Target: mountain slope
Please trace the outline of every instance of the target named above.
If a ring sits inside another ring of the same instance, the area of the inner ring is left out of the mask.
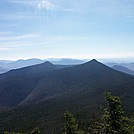
[[[2,67],[0,67],[0,74],[7,72],[8,70]]]
[[[61,133],[61,125],[63,121],[62,119],[64,111],[69,111],[76,114],[76,116],[80,119],[82,124],[91,118],[91,115],[98,112],[100,105],[104,104],[103,93],[105,91],[111,91],[115,95],[119,95],[122,99],[124,108],[130,113],[134,111],[134,106],[133,108],[134,100],[134,77],[118,71],[112,69],[102,64],[95,60],[79,65],[66,68],[54,69],[45,72],[37,73],[39,75],[34,75],[30,74],[31,81],[35,80],[35,86],[33,86],[24,98],[20,100],[16,103],[13,103],[13,107],[18,104],[20,105],[16,108],[9,111],[3,113],[5,114],[0,114],[0,125],[2,130],[6,130],[10,131],[11,129],[15,131],[24,131],[28,132],[32,129],[37,126],[41,129],[42,133],[51,134],[57,134]],[[13,82],[9,89],[17,85]],[[23,84],[30,81],[24,79]],[[18,76],[15,76],[17,82],[19,80]],[[20,90],[23,91],[26,85]],[[6,92],[9,87],[5,87]],[[11,103],[5,102],[9,105]],[[9,73],[8,75],[12,78],[14,77],[11,77]],[[19,70],[19,72],[23,70]],[[6,78],[5,81],[7,83]],[[14,94],[11,95],[14,96]]]
[[[95,60],[93,60],[89,62],[84,64],[68,68],[60,70],[56,70],[47,74],[43,78],[38,84],[34,90],[32,90],[31,94],[29,94],[27,98],[22,102],[36,102],[47,99],[55,97],[71,92],[71,93],[79,91],[98,92],[102,90],[104,91],[106,89],[114,89],[119,86],[122,86],[126,84],[131,83],[133,86],[134,78],[130,76],[114,70],[100,63]]]
[[[134,63],[120,63],[110,62],[105,64],[110,67],[116,66],[120,66],[125,67],[133,71],[134,71]]]
[[[121,63],[120,65],[125,67],[131,70],[134,70],[134,63]]]
[[[62,66],[58,65],[56,66],[49,62],[46,62],[44,63],[32,66],[19,69],[9,71],[9,72],[0,75],[0,106],[14,106],[20,103],[36,86],[40,79],[42,79],[43,76],[44,78],[45,73],[50,71],[58,69],[68,67],[66,66]]]
[[[133,77],[123,73],[119,72],[108,67],[102,64],[95,60],[92,60],[92,61],[79,65],[71,67],[65,68],[63,68],[67,66],[56,66],[49,62],[45,62],[44,64],[41,64],[16,70],[9,71],[9,72],[3,75],[1,75],[0,80],[0,105],[14,106],[20,104],[36,103],[44,100],[53,98],[64,95],[65,94],[71,94],[80,91],[98,93],[107,89],[112,89],[112,91],[116,90],[116,93],[118,89],[120,94],[125,94],[128,89],[124,88],[127,85],[133,86],[134,84],[134,79]],[[120,87],[122,87],[122,91],[120,91]]]
[[[119,71],[123,72],[127,74],[134,75],[134,71],[131,70],[125,67],[117,65],[114,65],[112,68]]]

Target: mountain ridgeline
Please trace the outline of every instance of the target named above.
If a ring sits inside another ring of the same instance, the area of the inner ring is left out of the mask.
[[[118,65],[114,65],[112,68],[119,71],[132,75],[134,75],[134,71],[122,66]]]
[[[51,63],[47,61],[47,62],[32,66],[26,67],[19,69],[12,70],[4,74],[1,74],[0,77],[0,106],[15,106],[17,105],[28,96],[33,89],[37,86],[39,81],[45,77],[43,76],[47,73],[45,72],[49,72],[53,70],[64,68],[68,67],[69,66],[61,65],[54,65]]]
[[[0,116],[0,124],[2,128],[8,130],[12,127],[13,130],[27,130],[27,128],[32,129],[32,125],[37,123],[39,128],[43,129],[44,126],[48,134],[55,133],[59,133],[54,130],[60,126],[60,122],[62,122],[61,117],[65,111],[70,111],[77,114],[84,121],[87,117],[87,111],[91,115],[99,109],[100,105],[104,104],[103,93],[105,91],[109,91],[116,95],[120,96],[124,100],[123,105],[129,114],[134,111],[134,106],[133,108],[134,100],[134,77],[130,75],[120,72],[109,67],[99,62],[94,59],[90,61],[83,64],[71,66],[61,65],[54,65],[49,62],[41,63],[41,64],[10,71],[4,74],[0,75],[0,107],[15,107],[17,108],[12,110],[15,112],[8,111],[6,116],[5,113]],[[53,129],[50,129],[50,126],[55,126]],[[7,125],[8,121],[13,123]],[[29,123],[25,123],[27,119]],[[17,116],[20,118],[14,118]],[[42,124],[45,126],[40,125]]]
[[[68,66],[54,65],[52,63],[48,62],[20,69],[10,71],[7,73],[0,76],[0,105],[3,106],[15,106],[21,104],[33,103],[56,97],[62,96],[69,93],[88,92],[90,96],[91,94],[96,92],[98,95],[105,90],[111,89],[113,92],[117,92],[121,95],[134,91],[131,89],[124,89],[123,86],[129,85],[133,87],[134,78],[130,76],[114,70],[102,64],[95,60],[93,60],[86,63],[80,65],[69,67]]]
[[[71,58],[67,59],[67,58],[56,59],[54,58],[53,60],[53,58],[41,60],[42,59],[33,58],[31,59],[24,60],[20,59],[16,61],[0,60],[0,74],[1,74],[13,69],[17,69],[30,66],[39,64],[43,63],[47,61],[49,61],[54,64],[61,65],[74,65],[81,64],[87,61],[88,60],[69,59]]]

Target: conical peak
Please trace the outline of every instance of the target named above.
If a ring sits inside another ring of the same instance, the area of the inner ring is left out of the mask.
[[[89,62],[97,62],[97,63],[99,62],[95,59],[93,59]]]
[[[89,61],[85,64],[92,64],[90,63],[94,64],[97,63],[97,64],[101,62],[99,62],[95,59],[93,59]]]
[[[46,65],[49,65],[54,66],[54,64],[50,63],[52,62],[47,61],[43,63]]]

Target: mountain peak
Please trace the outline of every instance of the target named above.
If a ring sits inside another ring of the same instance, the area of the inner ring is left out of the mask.
[[[99,69],[102,68],[108,68],[108,67],[95,59],[91,60],[81,65],[88,68],[89,68],[89,67],[93,69],[95,72],[95,68]]]
[[[50,63],[52,62],[47,61],[43,63],[46,65],[54,66],[54,64]]]
[[[97,62],[97,63],[99,62],[95,59],[93,59],[89,62]]]
[[[101,62],[99,62],[95,59],[93,59],[89,61],[84,64],[97,64]]]

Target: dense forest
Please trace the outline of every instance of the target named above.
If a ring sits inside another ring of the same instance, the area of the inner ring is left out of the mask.
[[[106,102],[106,107],[103,107],[101,110],[101,114],[98,116],[94,114],[89,124],[85,126],[80,126],[79,123],[78,119],[75,118],[74,115],[69,112],[68,111],[64,113],[64,121],[62,131],[61,133],[64,134],[134,134],[134,115],[130,116],[125,116],[125,112],[123,111],[121,99],[117,96],[110,95],[112,94],[108,92],[105,92],[104,94]],[[39,128],[36,127],[36,128],[32,130],[30,134],[39,134],[41,133],[39,129]],[[14,132],[4,132],[4,134],[26,134],[28,133]]]

